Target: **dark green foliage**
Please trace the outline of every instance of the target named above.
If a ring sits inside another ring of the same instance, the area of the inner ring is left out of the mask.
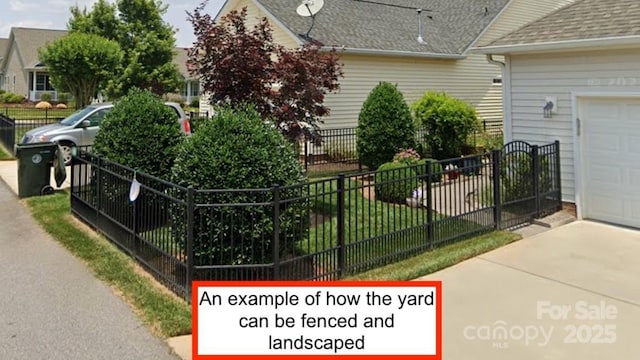
[[[191,101],[189,105],[190,107],[198,109],[200,104],[200,102],[199,97],[194,97]]]
[[[147,90],[141,90],[134,88],[114,106],[101,122],[99,131],[96,137],[93,150],[111,161],[130,167],[138,171],[161,178],[168,178],[172,166],[176,155],[176,146],[181,143],[184,137],[175,113],[172,109],[165,105],[161,99]]]
[[[417,101],[413,106],[416,119],[428,134],[425,138],[430,149],[432,156],[438,159],[444,159],[458,157],[463,154],[462,150],[470,135],[481,127],[474,108],[470,105],[460,100],[449,96],[445,93],[433,92],[427,92],[424,96]]]
[[[414,167],[409,167],[404,164],[396,162],[389,162],[381,165],[378,169],[375,176],[375,199],[379,201],[402,204],[406,204],[406,198],[412,197],[413,191],[419,188],[420,184]]]
[[[420,166],[415,168],[416,172],[421,180],[426,181],[427,167],[426,163],[430,163],[431,179],[432,182],[440,182],[442,178],[442,173],[443,169],[441,164],[437,160],[428,158],[423,159],[416,161]]]
[[[505,155],[502,160],[501,172],[502,200],[503,203],[514,201],[526,198],[534,195],[534,169],[533,158],[531,154],[526,152],[515,151]],[[546,193],[551,189],[552,185],[549,160],[547,156],[540,156],[539,160],[540,164],[540,172],[538,176],[538,188],[540,193]]]
[[[58,93],[58,103],[67,104],[69,97],[68,93],[63,92],[59,92],[61,93]]]
[[[370,169],[376,169],[383,163],[391,161],[396,153],[401,149],[414,148],[416,130],[408,107],[401,93],[396,86],[386,82],[382,82],[373,89],[364,103],[359,116],[357,132],[357,152],[362,163]]]
[[[281,186],[293,185],[304,181],[303,170],[290,143],[269,123],[265,122],[253,108],[235,109],[221,108],[214,118],[202,123],[193,136],[180,146],[177,159],[172,172],[172,182],[182,186],[192,186],[196,189],[267,189],[263,191],[232,191],[201,193],[196,194],[196,203],[219,204],[268,203],[264,205],[238,206],[217,206],[196,209],[194,216],[194,251],[196,264],[256,264],[272,262],[274,230],[274,208],[269,202],[273,200],[272,187],[277,184]],[[290,251],[294,242],[307,236],[309,218],[304,201],[293,199],[306,193],[306,186],[280,191],[280,243],[281,255],[286,256]],[[172,210],[173,229],[178,243],[184,244],[186,237],[182,223],[184,217],[181,212]]]

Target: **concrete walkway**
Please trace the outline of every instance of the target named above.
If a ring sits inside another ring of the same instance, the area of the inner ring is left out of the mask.
[[[477,257],[423,278],[443,281],[443,358],[448,359],[609,359],[633,359],[640,353],[640,342],[637,338],[637,332],[640,327],[640,260],[640,232],[597,223],[580,221],[550,230]]]
[[[153,336],[132,311],[112,290],[92,275],[81,261],[71,255],[38,226],[25,208],[4,182],[0,181],[0,288],[0,359],[7,360],[37,359],[58,360],[81,359],[178,359],[163,341]]]

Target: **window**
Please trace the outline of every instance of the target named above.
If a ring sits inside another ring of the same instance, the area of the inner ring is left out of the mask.
[[[35,90],[38,91],[55,91],[55,89],[51,85],[49,79],[49,75],[44,73],[36,73],[36,86]]]

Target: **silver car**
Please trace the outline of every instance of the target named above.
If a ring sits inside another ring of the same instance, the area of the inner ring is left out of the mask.
[[[104,117],[113,107],[113,103],[99,103],[90,105],[74,113],[57,123],[44,126],[28,131],[21,140],[21,144],[41,142],[55,142],[59,144],[64,154],[65,164],[69,165],[71,158],[72,148],[76,146],[92,146],[100,124]],[[181,130],[187,134],[191,133],[189,121],[184,111],[179,104],[171,102],[164,102],[168,106],[176,113],[176,117],[180,124]]]

